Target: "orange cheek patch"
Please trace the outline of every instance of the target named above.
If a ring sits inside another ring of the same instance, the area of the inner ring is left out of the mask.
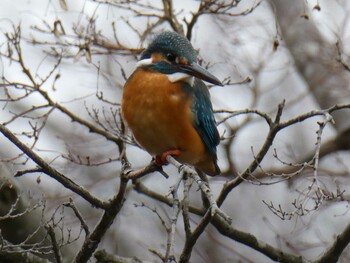
[[[186,65],[190,64],[189,63],[187,59],[183,57],[180,57],[179,60],[179,64]]]
[[[164,56],[162,54],[158,53],[154,53],[153,55],[152,53],[151,59],[152,57],[152,62],[159,62],[165,60]]]

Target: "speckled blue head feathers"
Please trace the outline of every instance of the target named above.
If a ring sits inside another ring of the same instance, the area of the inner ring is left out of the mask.
[[[175,32],[165,31],[167,32],[160,33],[152,42],[146,50],[142,53],[141,58],[142,59],[150,58],[153,53],[160,53],[164,55],[172,54],[176,57],[183,57],[187,59],[189,63],[197,62],[197,54],[190,42],[184,37]]]

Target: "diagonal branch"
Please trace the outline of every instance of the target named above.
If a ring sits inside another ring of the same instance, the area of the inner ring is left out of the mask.
[[[41,168],[43,172],[60,183],[65,187],[69,189],[83,198],[91,204],[96,207],[101,208],[106,208],[108,203],[99,199],[91,194],[84,188],[80,186],[70,179],[58,171],[50,165],[44,160],[25,144],[16,137],[8,128],[1,124],[0,125],[0,132],[7,138],[23,152],[34,162]]]
[[[300,256],[294,255],[284,252],[279,249],[272,246],[262,241],[257,239],[254,235],[236,229],[229,225],[223,220],[219,217],[215,217],[211,222],[221,234],[231,239],[248,246],[253,249],[260,252],[271,259],[278,262],[293,263],[307,263],[308,261],[304,259],[304,258]]]
[[[315,263],[334,263],[338,262],[339,257],[350,242],[350,224],[348,224],[344,231],[341,234],[337,235],[335,241],[331,247],[322,255],[320,259],[316,260]]]
[[[101,241],[102,238],[105,234],[111,225],[123,206],[126,192],[127,186],[129,179],[125,173],[123,172],[120,177],[120,185],[118,193],[109,203],[107,208],[105,209],[103,214],[100,220],[91,234],[87,235],[87,236],[81,249],[76,256],[74,263],[84,263],[88,261],[91,257],[94,252]]]
[[[284,100],[278,107],[277,113],[274,121],[269,124],[270,128],[269,133],[268,133],[264,143],[257,155],[254,159],[241,175],[230,181],[226,183],[221,192],[217,200],[218,205],[221,206],[230,192],[234,188],[243,182],[247,178],[252,174],[260,164],[266,155],[268,151],[271,147],[276,136],[279,130],[281,129],[279,125],[280,120],[285,103]]]

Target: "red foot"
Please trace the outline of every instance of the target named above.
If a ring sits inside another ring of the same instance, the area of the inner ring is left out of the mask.
[[[162,156],[156,156],[155,159],[155,163],[159,166],[161,166],[168,163],[166,159],[168,155],[175,156],[173,157],[178,157],[181,153],[181,151],[176,149],[172,150],[170,150],[163,153]]]

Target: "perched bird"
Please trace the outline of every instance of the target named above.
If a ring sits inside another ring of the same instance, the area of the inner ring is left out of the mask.
[[[221,86],[223,85],[218,79],[196,63],[197,59],[196,52],[189,41],[184,37],[176,33],[167,31],[159,34],[142,54],[134,72],[127,81],[124,87],[122,101],[122,114],[123,118],[132,132],[136,140],[147,152],[156,157],[156,163],[161,164],[166,163],[166,157],[170,154],[180,162],[189,164],[211,176],[218,175],[220,170],[217,164],[217,156],[216,147],[219,143],[220,139],[213,113],[209,90],[202,80]]]

